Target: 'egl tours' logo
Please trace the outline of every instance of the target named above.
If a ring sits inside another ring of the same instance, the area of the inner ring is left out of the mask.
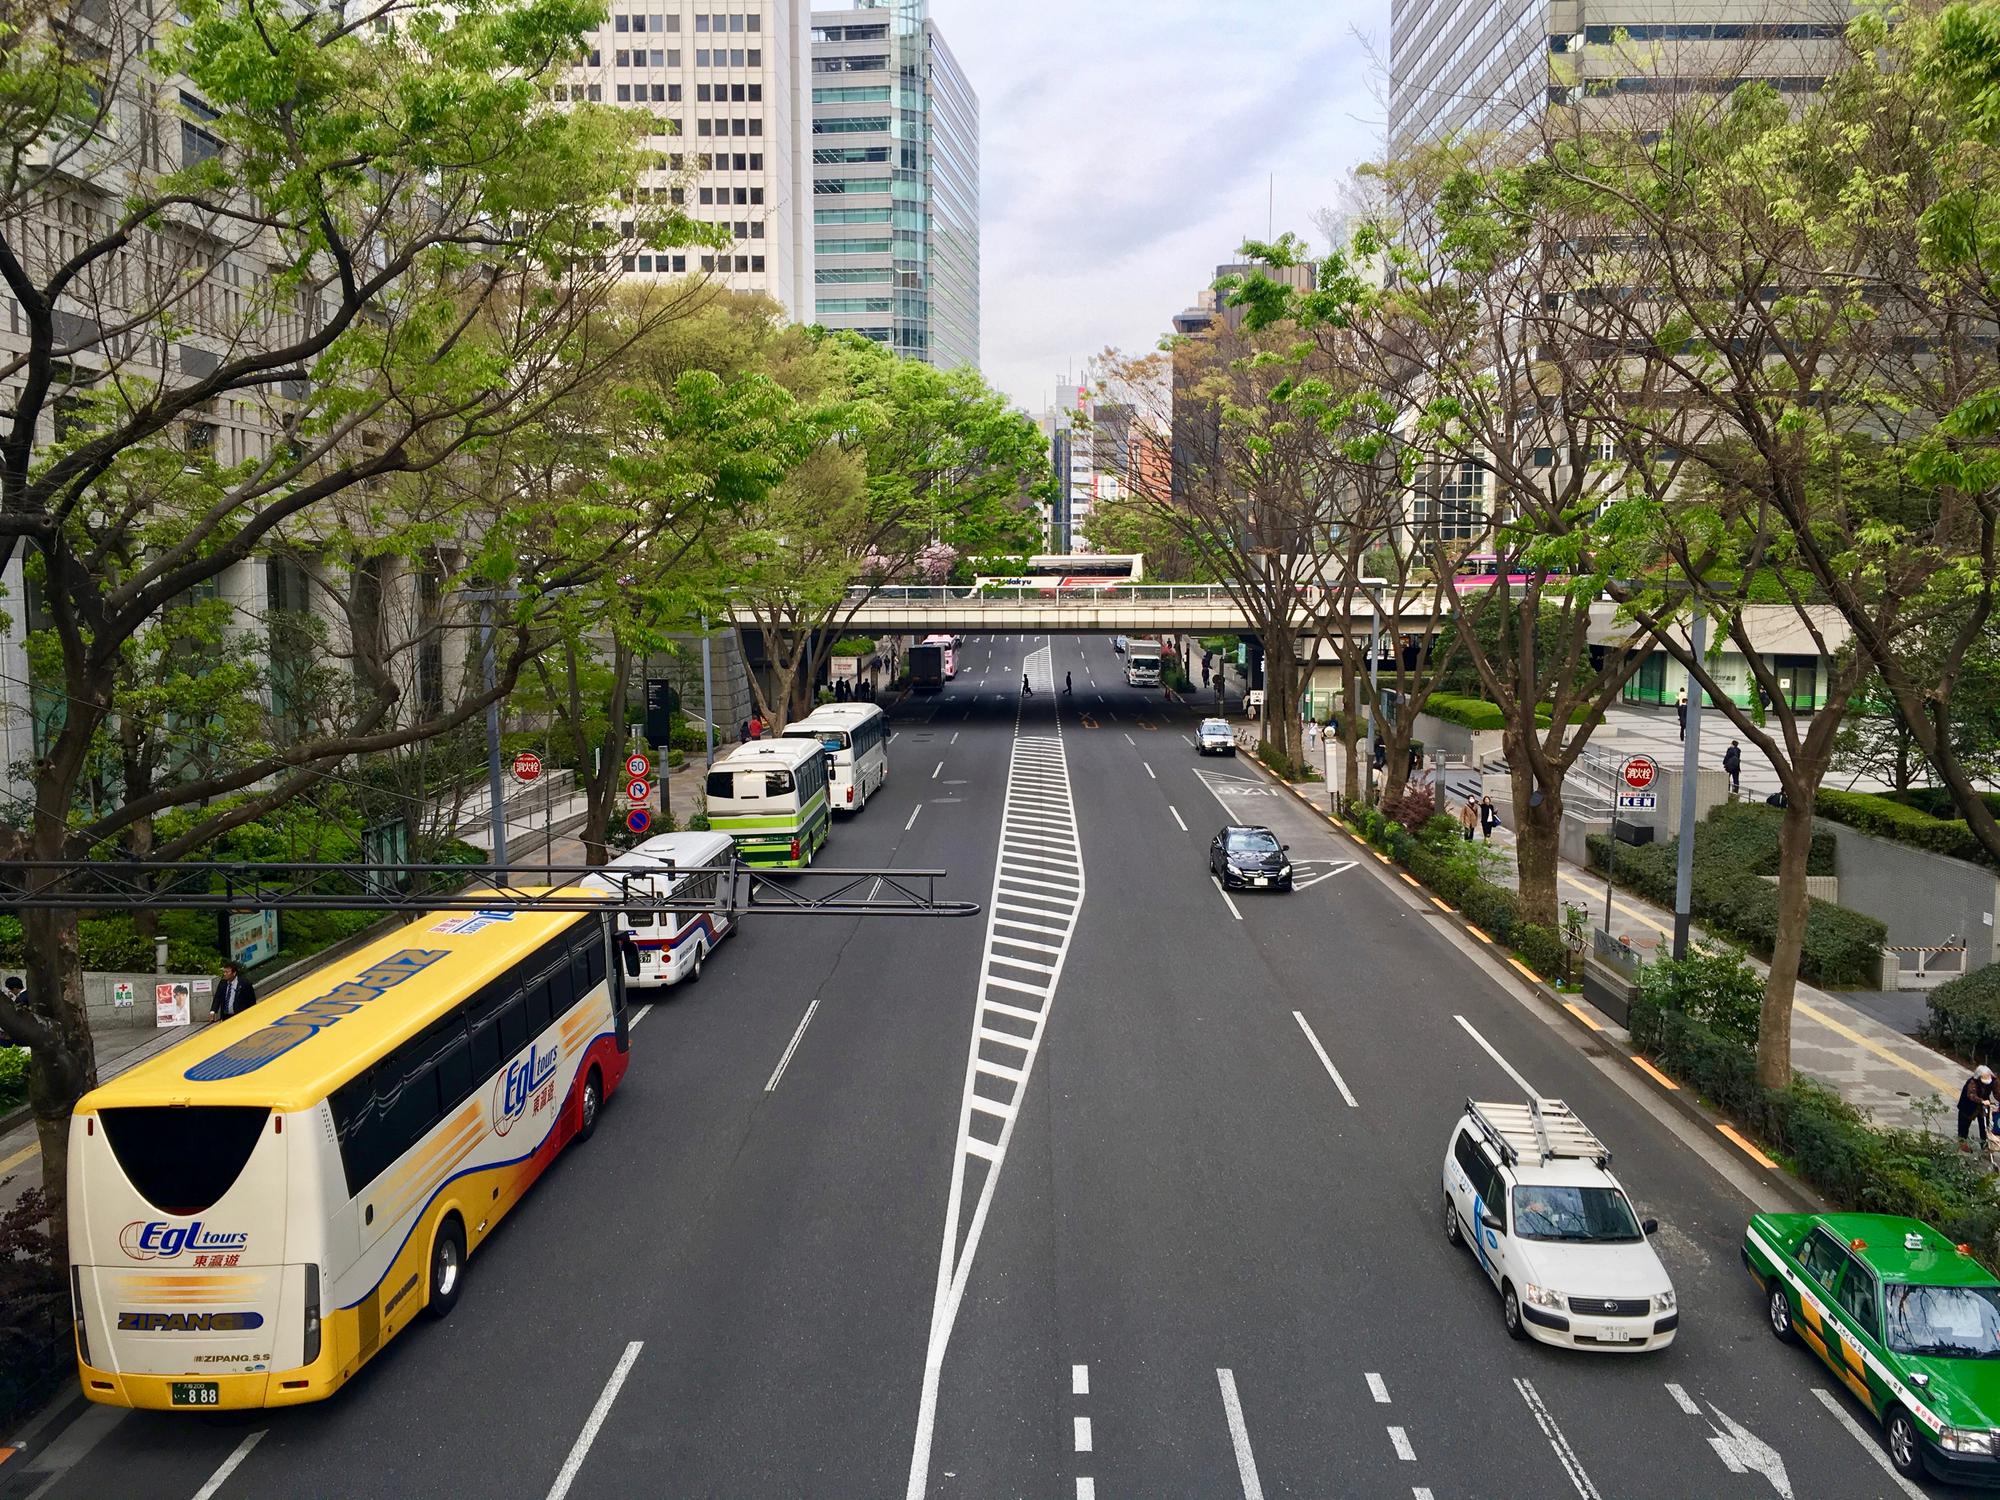
[[[553,1100],[553,1081],[560,1049],[552,1044],[545,1050],[530,1050],[526,1056],[510,1063],[500,1080],[494,1096],[493,1123],[496,1134],[505,1136],[525,1113],[538,1113]]]

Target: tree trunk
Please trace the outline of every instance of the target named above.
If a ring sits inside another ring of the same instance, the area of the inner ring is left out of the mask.
[[[1784,1088],[1790,1083],[1792,1013],[1809,909],[1807,881],[1816,779],[1785,783],[1786,803],[1779,838],[1780,865],[1777,892],[1778,914],[1772,954],[1760,1018],[1757,1048],[1757,1077],[1768,1088]]]
[[[36,1013],[55,1033],[54,1047],[33,1047],[28,1077],[28,1098],[35,1118],[41,1153],[43,1181],[50,1209],[50,1228],[59,1265],[67,1260],[67,1151],[73,1107],[96,1082],[94,1045],[88,1024],[78,940],[78,916],[75,910],[28,909],[22,912],[28,995]]]
[[[1558,892],[1559,847],[1563,810],[1562,789],[1538,787],[1534,771],[1526,753],[1515,743],[1512,729],[1506,735],[1516,840],[1517,885],[1522,912],[1527,921],[1560,931]]]
[[[592,771],[587,765],[589,750],[580,717],[575,718],[579,777],[586,789],[585,862],[592,867],[609,863],[607,831],[624,768],[626,718],[633,653],[628,643],[613,635],[612,680],[605,733],[597,767]],[[573,645],[570,649],[569,667],[572,690],[576,691],[578,666]],[[661,748],[656,778],[664,788],[666,779],[666,748]]]
[[[1352,654],[1347,648],[1348,642],[1343,640],[1341,668],[1341,709],[1338,715],[1339,734],[1342,742],[1345,795],[1349,801],[1358,801],[1362,795],[1360,750],[1362,723],[1359,700],[1359,678]]]

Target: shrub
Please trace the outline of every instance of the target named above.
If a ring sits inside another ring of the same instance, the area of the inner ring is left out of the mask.
[[[1911,788],[1905,792],[1880,794],[1887,800],[1903,803],[1920,810],[1935,818],[1949,820],[1959,816],[1959,810],[1949,788],[1941,787]],[[1981,792],[1981,799],[1996,816],[2000,816],[2000,792]]]
[[[1743,1045],[1755,1045],[1765,984],[1738,949],[1698,942],[1683,960],[1663,959],[1644,965],[1640,978],[1641,993],[1653,1004],[1684,1013]]]
[[[10,1426],[55,1389],[64,1376],[75,1370],[67,1292],[47,1229],[50,1206],[44,1190],[38,1186],[29,1189],[0,1216],[0,1421]]]
[[[1824,817],[1870,834],[1973,863],[1994,864],[1963,819],[1943,819],[1917,807],[1884,796],[1822,789],[1815,798],[1815,810]]]
[[[875,654],[876,644],[875,639],[861,636],[851,636],[837,640],[830,649],[830,655],[837,657],[867,657]]]
[[[1796,1076],[1785,1089],[1769,1090],[1756,1081],[1753,1050],[1683,1012],[1662,1006],[1642,992],[1627,1018],[1633,1042],[1669,1072],[1788,1156],[1800,1176],[1840,1208],[1917,1217],[1970,1246],[1989,1269],[2000,1263],[2000,1189],[1995,1178],[1958,1152],[1952,1139],[1921,1132],[1875,1129],[1851,1106],[1820,1084]]]
[[[1523,922],[1511,933],[1510,944],[1525,963],[1545,979],[1565,983],[1570,979],[1571,951],[1559,933],[1539,924]]]
[[[27,1073],[29,1054],[24,1047],[0,1047],[0,1112],[10,1111],[25,1102],[27,1095]]]
[[[1384,811],[1387,816],[1413,834],[1436,815],[1436,799],[1433,787],[1427,782],[1407,784],[1400,795],[1384,804]]]
[[[1498,705],[1483,699],[1443,693],[1432,693],[1425,702],[1424,711],[1436,718],[1475,731],[1498,730],[1505,728],[1505,715]]]
[[[1927,1000],[1931,1016],[1925,1029],[1927,1037],[1945,1050],[1977,1062],[1991,1062],[2000,1057],[2000,962],[1972,971],[1929,992]]]

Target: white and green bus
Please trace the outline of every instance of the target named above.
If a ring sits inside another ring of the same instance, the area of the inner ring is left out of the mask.
[[[820,706],[805,718],[784,727],[784,738],[818,740],[829,756],[831,806],[836,810],[859,813],[871,795],[883,785],[888,774],[888,721],[880,706],[870,703],[839,703]]]
[[[730,835],[744,864],[767,867],[801,867],[809,864],[826,839],[830,824],[828,751],[815,739],[784,738],[743,743],[709,770],[706,783],[707,811],[712,830]]]

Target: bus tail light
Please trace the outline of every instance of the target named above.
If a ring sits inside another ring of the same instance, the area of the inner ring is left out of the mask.
[[[73,1304],[73,1319],[80,1359],[84,1365],[92,1364],[87,1338],[87,1328],[84,1316],[80,1268],[72,1264],[70,1275]]]
[[[792,838],[790,845],[790,858],[796,861],[801,857],[801,844],[799,838]]]
[[[851,785],[846,788],[845,799],[847,803],[851,805],[854,801],[855,793],[854,789]]]
[[[316,1264],[305,1266],[304,1356],[302,1363],[308,1365],[315,1363],[321,1353],[322,1333],[320,1306],[320,1269]]]

